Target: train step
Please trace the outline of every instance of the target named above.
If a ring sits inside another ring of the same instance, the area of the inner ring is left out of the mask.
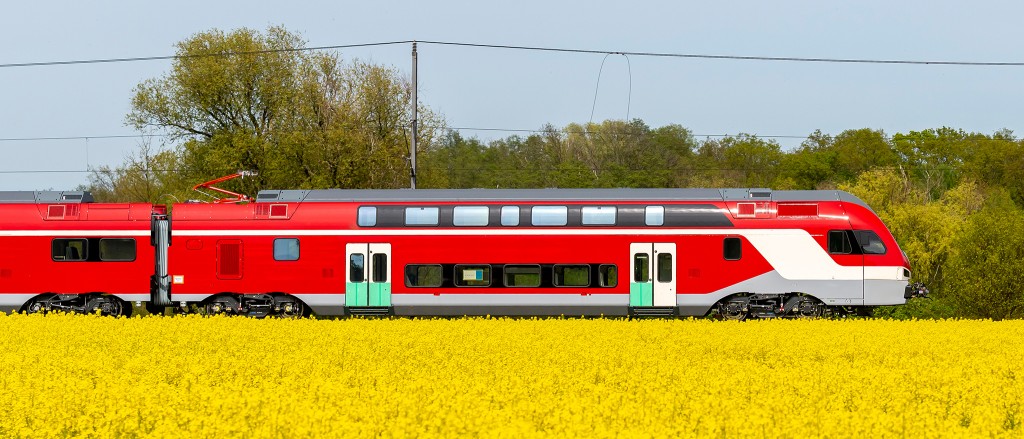
[[[634,307],[630,309],[630,317],[673,317],[676,313],[676,307]]]
[[[380,317],[388,316],[392,314],[390,307],[349,307],[348,310],[350,315],[355,316]]]

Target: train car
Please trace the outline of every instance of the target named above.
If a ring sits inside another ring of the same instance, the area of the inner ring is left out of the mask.
[[[472,315],[704,315],[714,312],[728,318],[821,315],[829,310],[852,310],[905,303],[910,273],[909,261],[885,226],[866,204],[849,193],[838,191],[772,191],[768,189],[546,189],[538,190],[301,190],[261,191],[252,204],[174,204],[166,270],[169,290],[154,293],[154,302],[198,305],[204,312],[256,315],[304,315],[309,309],[319,314]]]
[[[35,312],[58,311],[88,313],[98,312],[110,315],[131,315],[131,301],[149,301],[151,296],[150,285],[155,266],[154,249],[150,244],[152,218],[155,206],[142,203],[94,203],[88,192],[19,191],[15,192],[0,192],[0,275],[0,311],[19,311]]]

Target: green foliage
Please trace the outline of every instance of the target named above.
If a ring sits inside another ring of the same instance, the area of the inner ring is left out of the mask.
[[[1024,317],[1024,252],[1024,234],[1019,232],[1024,229],[1024,212],[1010,200],[1009,196],[1003,193],[996,193],[988,201],[983,209],[970,218],[963,233],[956,237],[955,245],[951,252],[949,263],[950,276],[958,281],[949,283],[949,296],[967,316],[1000,319]]]
[[[905,305],[895,306],[886,306],[878,307],[873,311],[873,316],[877,318],[886,318],[899,320],[920,319],[946,319],[963,317],[957,306],[951,303],[950,299],[932,298],[916,298],[908,300]]]
[[[410,109],[410,86],[397,70],[356,61],[344,65],[335,53],[299,51],[305,44],[299,36],[279,27],[272,27],[263,33],[244,28],[227,33],[217,30],[201,32],[178,44],[177,58],[168,74],[138,84],[126,122],[140,131],[153,131],[169,135],[161,154],[131,157],[125,165],[116,169],[103,168],[92,178],[92,190],[105,199],[120,199],[142,195],[152,202],[163,194],[176,198],[192,198],[191,185],[241,170],[256,171],[256,177],[228,182],[224,187],[250,194],[264,188],[325,188],[330,187],[381,188],[406,187],[409,175],[408,156]],[[444,124],[426,108],[421,109],[420,145],[429,150],[436,128]]]

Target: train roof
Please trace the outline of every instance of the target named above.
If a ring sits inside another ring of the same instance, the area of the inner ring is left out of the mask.
[[[384,190],[368,189],[276,190],[265,190],[258,192],[256,203],[267,202],[406,202],[410,201],[433,202],[582,201],[735,201],[747,200],[758,201],[841,201],[854,203],[870,209],[863,201],[848,192],[836,190],[789,190],[775,191],[764,188],[703,189],[699,188],[614,188],[610,189],[388,189]]]
[[[61,203],[66,204],[94,202],[92,194],[86,191],[0,191],[0,204],[48,204]]]

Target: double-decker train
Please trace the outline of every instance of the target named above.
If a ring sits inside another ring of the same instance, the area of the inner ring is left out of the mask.
[[[58,311],[130,315],[133,302],[157,313],[169,307],[180,311],[260,316],[345,315],[652,315],[703,316],[713,312],[724,317],[818,316],[831,310],[854,311],[904,303],[911,294],[909,261],[881,220],[857,197],[842,191],[772,191],[768,189],[648,189],[400,190],[263,190],[249,203],[179,203],[166,206],[137,203],[95,203],[88,192],[0,192],[0,310],[30,312]]]

